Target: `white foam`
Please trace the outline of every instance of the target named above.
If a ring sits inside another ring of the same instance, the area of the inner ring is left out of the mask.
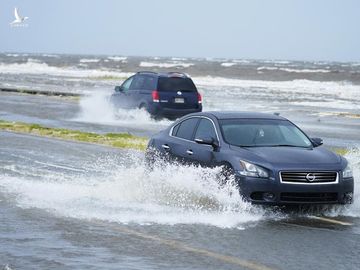
[[[108,59],[116,62],[125,62],[127,61],[127,57],[119,56],[111,56],[107,57]]]
[[[187,59],[188,58],[176,57],[172,57],[171,60],[176,61],[186,61]]]
[[[267,70],[278,70],[278,67],[270,67],[262,66],[257,68],[258,71]]]
[[[54,58],[60,58],[60,56],[59,55],[51,54],[42,54],[41,56],[45,57]]]
[[[289,68],[271,67],[263,66],[257,68],[258,71],[271,70],[276,70],[283,71],[291,73],[327,73],[331,72],[331,70],[323,69],[297,69]]]
[[[138,65],[141,67],[151,67],[168,68],[177,68],[175,67],[187,68],[194,65],[193,63],[185,63],[177,61],[174,61],[170,63],[166,63],[148,62],[143,61]]]
[[[347,109],[347,106],[359,109],[360,101],[360,86],[351,84],[350,82],[333,82],[331,81],[327,82],[304,80],[282,81],[248,80],[233,79],[220,77],[192,77],[195,83],[203,93],[205,105],[210,105],[210,109],[234,109],[238,110],[239,103],[243,97],[247,100],[252,97],[261,100],[266,100],[270,99],[274,100],[281,99],[288,99],[302,97],[307,103],[310,99],[316,102],[321,102],[325,100],[327,105],[331,104],[337,108]],[[221,104],[217,101],[221,99]]]
[[[85,59],[80,59],[79,62],[82,63],[97,63],[101,60],[99,59],[89,59],[83,58]]]
[[[175,165],[162,165],[156,168],[153,172],[146,174],[140,159],[127,157],[130,165],[126,167],[113,157],[102,158],[94,164],[88,164],[89,169],[95,169],[104,173],[97,177],[91,174],[74,176],[71,180],[60,175],[54,175],[50,172],[44,174],[40,177],[32,178],[25,175],[21,177],[0,176],[0,185],[2,192],[15,195],[17,206],[24,208],[39,208],[56,215],[85,219],[98,219],[112,222],[146,224],[164,224],[168,225],[181,224],[203,224],[217,226],[223,228],[243,228],[244,224],[264,219],[264,211],[260,208],[255,207],[243,202],[237,189],[230,183],[220,187],[216,179],[219,169],[204,169],[193,166],[188,167]]]
[[[237,65],[237,63],[229,62],[228,62],[221,63],[221,66],[226,67],[231,67]]]
[[[122,78],[131,76],[134,73],[120,72],[107,70],[91,69],[79,69],[75,67],[60,67],[50,66],[45,63],[41,63],[30,60],[26,63],[18,64],[19,63],[8,64],[0,63],[0,73],[7,74],[32,74],[60,76],[75,77],[82,77],[80,78],[89,77],[101,77],[105,76],[118,77]]]
[[[347,154],[345,156],[352,167],[354,179],[354,200],[353,204],[345,206],[346,207],[334,207],[326,212],[327,215],[332,216],[343,216],[360,217],[360,150],[359,146],[354,148]]]
[[[79,103],[80,107],[80,114],[72,120],[74,121],[103,124],[109,124],[133,128],[152,130],[156,130],[167,127],[171,122],[165,119],[160,121],[152,119],[150,115],[143,110],[137,109],[125,109],[115,108],[110,102],[110,96],[113,92],[105,91],[98,91],[92,93],[89,95],[81,98]]]
[[[21,56],[19,54],[15,54],[9,53],[10,54],[6,54],[6,56],[11,57],[16,57]]]
[[[290,62],[291,61],[283,60],[263,60],[259,62],[267,63],[280,64],[289,64]]]

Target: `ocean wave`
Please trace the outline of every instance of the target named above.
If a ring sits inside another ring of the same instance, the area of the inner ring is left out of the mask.
[[[97,63],[101,60],[99,59],[80,59],[79,62],[82,63]]]
[[[261,66],[263,67],[258,67],[257,70],[259,71],[268,70],[272,70],[270,71],[276,70],[283,71],[291,73],[327,73],[331,72],[331,70],[323,69],[297,69],[287,68],[273,67]]]
[[[143,61],[138,65],[141,67],[151,67],[168,68],[187,68],[193,66],[195,65],[192,63],[187,63],[179,62],[175,61],[171,63],[165,63],[147,62]]]
[[[120,72],[107,70],[91,69],[79,69],[75,67],[61,67],[49,66],[48,64],[31,61],[26,62],[28,63],[17,64],[19,63],[7,64],[0,64],[0,73],[5,74],[23,74],[50,75],[55,76],[78,77],[82,78],[89,77],[118,77],[122,78],[127,77],[133,75],[133,73],[125,72]]]
[[[55,54],[42,54],[40,55],[44,57],[55,58],[60,58],[60,56]]]
[[[187,59],[188,58],[178,57],[172,57],[171,60],[176,61],[186,61]]]
[[[18,54],[9,53],[4,55],[7,55],[5,56],[12,57],[17,57],[21,56]]]
[[[228,62],[221,63],[221,66],[226,67],[231,67],[237,65],[237,63],[229,62]]]
[[[107,59],[117,62],[125,62],[127,61],[127,57],[119,56],[111,56],[107,57]]]
[[[285,60],[261,60],[260,62],[264,63],[279,64],[288,64],[292,62]]]
[[[339,81],[341,82],[331,81],[327,82],[323,81],[302,80],[282,81],[251,80],[232,79],[228,78],[206,76],[208,77],[193,77],[194,82],[202,88],[207,89],[207,95],[213,94],[215,95],[219,92],[224,96],[224,92],[218,90],[222,89],[228,94],[230,90],[235,94],[233,95],[239,94],[239,88],[249,90],[250,92],[256,89],[269,95],[274,95],[275,92],[290,95],[299,94],[299,97],[311,95],[322,95],[326,94],[331,95],[335,99],[339,98],[348,99],[354,99],[350,102],[360,102],[360,85],[354,85],[349,82]]]

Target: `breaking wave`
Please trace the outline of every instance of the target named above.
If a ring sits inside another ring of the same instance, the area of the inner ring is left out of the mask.
[[[178,61],[173,61],[169,63],[162,63],[148,62],[142,61],[144,62],[140,62],[139,66],[142,67],[151,67],[168,68],[178,68],[178,67],[182,68],[186,68],[190,67],[194,65],[193,63],[186,63]]]
[[[61,67],[51,66],[36,59],[35,60],[30,59],[25,63],[16,63],[8,64],[0,63],[0,73],[7,74],[29,74],[61,76],[85,78],[90,77],[117,77],[122,78],[127,77],[133,75],[133,73],[121,72],[108,70],[94,69],[81,69],[74,67]],[[90,59],[82,59],[82,62],[87,63],[95,61],[96,60]]]

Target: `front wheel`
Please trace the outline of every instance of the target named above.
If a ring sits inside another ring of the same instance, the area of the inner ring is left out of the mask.
[[[235,174],[235,172],[233,168],[229,165],[227,164],[225,164],[221,166],[221,170],[219,174],[218,175],[218,179],[220,184],[223,185],[232,180]]]

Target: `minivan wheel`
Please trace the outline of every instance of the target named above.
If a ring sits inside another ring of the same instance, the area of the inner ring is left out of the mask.
[[[141,103],[139,107],[139,109],[144,111],[148,112],[148,107],[146,103]]]

